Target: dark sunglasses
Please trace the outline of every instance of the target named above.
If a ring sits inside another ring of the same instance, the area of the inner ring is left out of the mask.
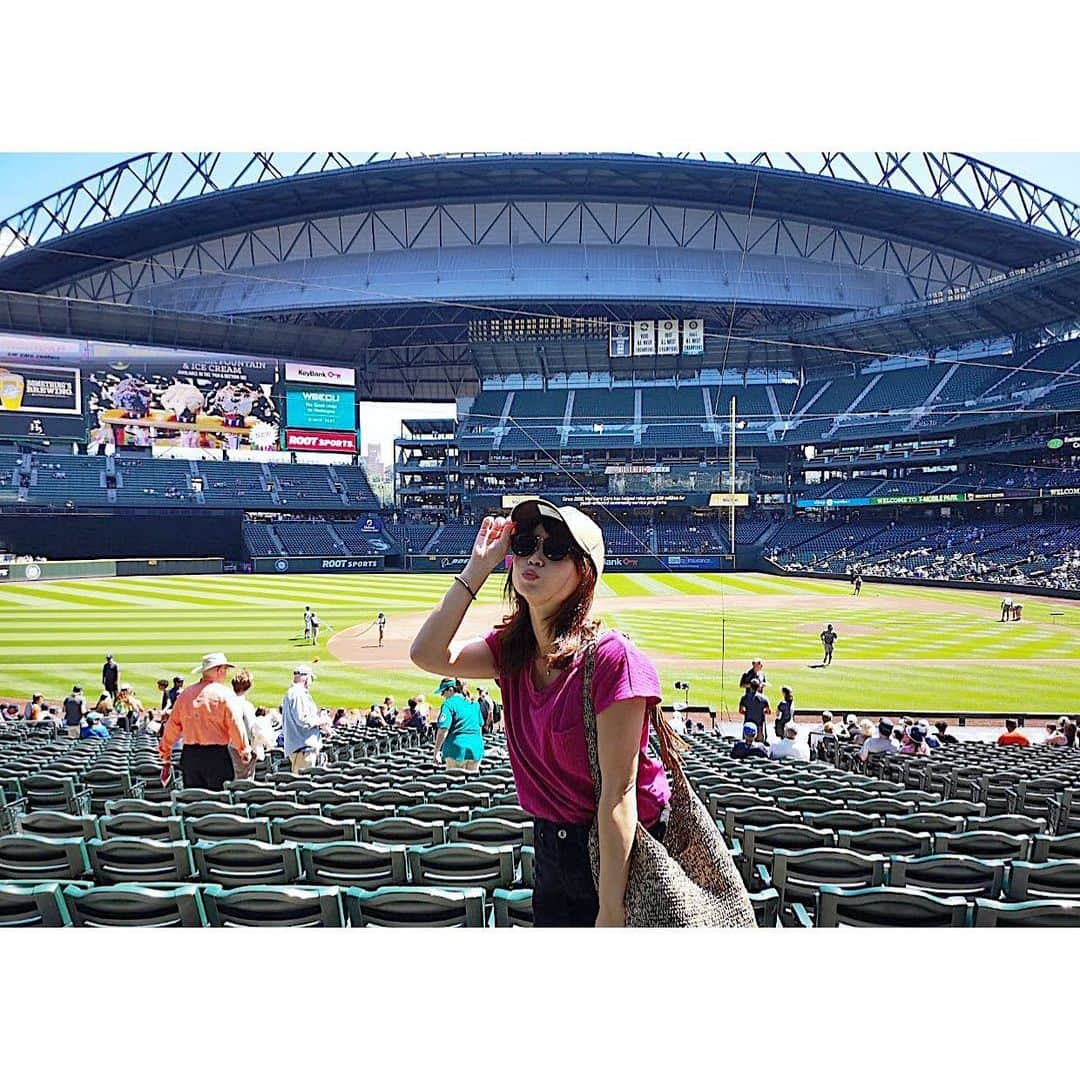
[[[570,554],[581,551],[568,532],[557,531],[548,535],[543,541],[543,556],[553,562],[560,561]],[[521,557],[531,556],[541,544],[541,539],[536,532],[514,533],[511,539],[510,548],[514,555]]]

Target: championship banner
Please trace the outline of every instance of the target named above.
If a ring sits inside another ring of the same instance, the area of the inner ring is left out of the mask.
[[[285,381],[289,383],[310,383],[348,387],[355,387],[355,370],[350,368],[343,368],[312,364],[287,362],[285,366]]]
[[[656,325],[654,321],[634,321],[633,326],[633,350],[635,356],[648,355],[656,355]]]
[[[677,355],[679,351],[679,332],[677,319],[660,320],[657,326],[657,353],[661,355]]]
[[[610,323],[609,328],[609,358],[631,357],[632,353],[631,338],[631,323]]]
[[[356,431],[333,432],[287,429],[285,433],[285,449],[311,452],[356,453],[357,447]]]
[[[694,355],[704,355],[704,325],[702,319],[688,319],[683,321],[683,331],[682,354],[687,356]]]

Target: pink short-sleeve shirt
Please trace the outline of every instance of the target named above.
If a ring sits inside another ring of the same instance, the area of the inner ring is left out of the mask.
[[[559,823],[582,824],[591,821],[597,810],[587,756],[582,701],[585,658],[581,655],[549,687],[537,688],[531,663],[515,676],[502,673],[497,680],[502,693],[509,753],[521,806],[534,817]],[[621,634],[611,630],[602,635],[597,644],[592,690],[597,715],[616,702],[638,697],[645,698],[637,779],[638,817],[643,826],[650,827],[658,820],[671,795],[663,765],[648,754],[648,707],[661,701],[659,678],[653,664]],[[500,634],[498,628],[485,636],[497,669],[501,671]]]

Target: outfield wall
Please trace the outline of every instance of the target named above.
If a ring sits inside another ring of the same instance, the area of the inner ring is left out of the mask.
[[[0,564],[0,582],[23,582],[156,575],[223,574],[223,560],[219,558],[198,559],[152,559],[55,561]]]
[[[381,555],[372,556],[326,556],[304,557],[285,556],[269,557],[256,557],[252,561],[255,573],[291,574],[306,573],[379,572],[385,568],[385,557]]]

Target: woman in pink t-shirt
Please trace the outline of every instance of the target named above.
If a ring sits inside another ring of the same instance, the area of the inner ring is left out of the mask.
[[[630,853],[638,821],[659,839],[665,833],[670,792],[662,765],[647,753],[649,715],[662,696],[655,667],[621,633],[602,631],[591,613],[595,587],[603,571],[604,548],[601,530],[592,519],[574,507],[557,507],[543,500],[529,500],[516,506],[510,518],[484,518],[467,566],[417,633],[409,654],[415,664],[435,674],[475,680],[496,677],[502,692],[507,742],[520,804],[534,817],[535,877],[533,908],[536,926],[623,926],[624,900]],[[513,557],[504,592],[512,611],[486,637],[454,641],[466,610],[491,572],[502,563],[510,551]],[[589,650],[595,654],[591,697],[596,711],[601,787],[598,805],[591,780],[585,738],[583,697],[585,664]],[[592,819],[597,821],[600,853],[599,888],[594,884],[587,847]]]

